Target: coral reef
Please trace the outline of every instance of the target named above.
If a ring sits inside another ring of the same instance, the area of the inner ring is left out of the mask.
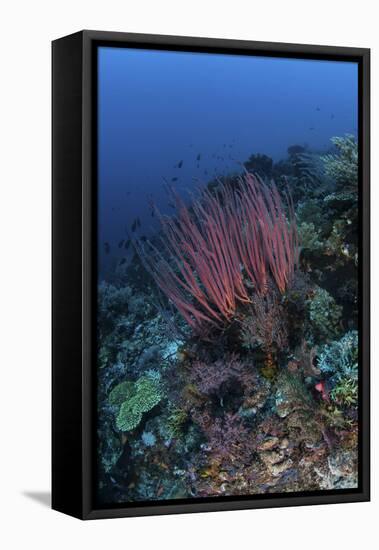
[[[252,304],[249,314],[243,319],[241,332],[242,342],[242,346],[249,349],[261,348],[264,352],[266,356],[266,362],[270,364],[273,360],[272,356],[276,350],[285,350],[288,344],[287,337],[288,328],[287,317],[287,313],[282,303],[280,295],[273,289],[265,295],[256,294],[251,298]]]
[[[299,227],[299,238],[300,244],[302,249],[308,249],[314,251],[322,249],[324,245],[321,239],[321,230],[316,228],[313,222],[308,223],[303,221]]]
[[[342,307],[336,304],[335,300],[324,288],[316,287],[311,298],[308,300],[309,310],[309,317],[315,332],[316,339],[329,339],[339,334],[340,329],[339,325],[342,313]]]
[[[339,340],[325,346],[323,348],[319,355],[317,365],[321,372],[326,374],[331,377],[338,380],[345,378],[355,381],[358,379],[358,332],[355,330],[348,332]]]
[[[326,173],[331,179],[335,181],[338,189],[342,189],[346,193],[352,193],[356,194],[358,178],[358,145],[354,135],[347,135],[343,137],[335,137],[331,140],[337,150],[337,154],[329,154],[322,157],[324,164]],[[357,200],[355,196],[353,200]]]
[[[170,196],[176,213],[163,216],[154,205],[151,212],[160,224],[154,235],[130,238],[131,256],[129,262],[117,267],[105,281],[99,281],[97,329],[98,359],[97,394],[98,416],[98,499],[103,505],[138,501],[333,490],[357,487],[358,478],[359,340],[358,336],[357,143],[351,135],[332,139],[333,149],[322,153],[297,144],[288,147],[287,157],[275,163],[268,155],[253,153],[244,164],[246,171],[212,179],[199,195],[184,201],[176,190]]]

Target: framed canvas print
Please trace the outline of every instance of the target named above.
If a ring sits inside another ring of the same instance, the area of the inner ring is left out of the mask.
[[[83,519],[361,501],[369,500],[369,50],[363,49],[85,31],[53,41],[53,508]]]

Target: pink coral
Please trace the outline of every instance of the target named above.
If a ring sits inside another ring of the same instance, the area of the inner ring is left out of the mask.
[[[288,199],[290,219],[286,219],[283,203],[275,186],[268,186],[252,174],[246,173],[235,188],[220,183],[216,193],[204,189],[199,200],[195,200],[190,209],[175,192],[177,217],[166,217],[157,212],[162,228],[162,235],[159,248],[150,242],[145,245],[136,242],[136,247],[144,263],[158,286],[194,330],[201,334],[210,326],[222,327],[234,317],[238,303],[251,303],[251,294],[248,289],[251,284],[257,293],[266,294],[268,287],[269,275],[273,278],[280,292],[284,292],[292,277],[297,257],[297,235],[292,206]]]
[[[214,362],[206,362],[197,360],[192,363],[190,376],[192,381],[196,386],[200,392],[206,395],[219,393],[222,385],[233,380],[237,381],[245,393],[248,393],[254,385],[255,381],[255,375],[251,364],[240,360],[238,356],[234,354],[230,354],[221,359]]]

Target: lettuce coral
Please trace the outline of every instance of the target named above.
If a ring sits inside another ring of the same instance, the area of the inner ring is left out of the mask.
[[[142,419],[143,413],[147,412],[154,408],[162,399],[161,389],[158,381],[147,376],[143,376],[135,382],[129,381],[120,382],[111,392],[108,397],[109,403],[117,408],[116,421],[116,425],[117,429],[124,432],[134,430],[140,423]]]

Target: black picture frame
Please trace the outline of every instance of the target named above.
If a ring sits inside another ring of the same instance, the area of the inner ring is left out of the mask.
[[[52,42],[52,116],[53,243],[52,340],[52,505],[54,509],[82,519],[89,519],[181,513],[368,501],[370,497],[370,238],[370,49],[169,36],[151,35],[85,30]],[[359,489],[329,491],[301,494],[267,495],[141,503],[100,509],[96,505],[94,493],[96,426],[95,385],[95,355],[96,235],[96,145],[97,141],[96,114],[96,48],[100,45],[115,45],[129,47],[302,58],[356,61],[359,67],[359,133],[360,287],[360,346]]]

